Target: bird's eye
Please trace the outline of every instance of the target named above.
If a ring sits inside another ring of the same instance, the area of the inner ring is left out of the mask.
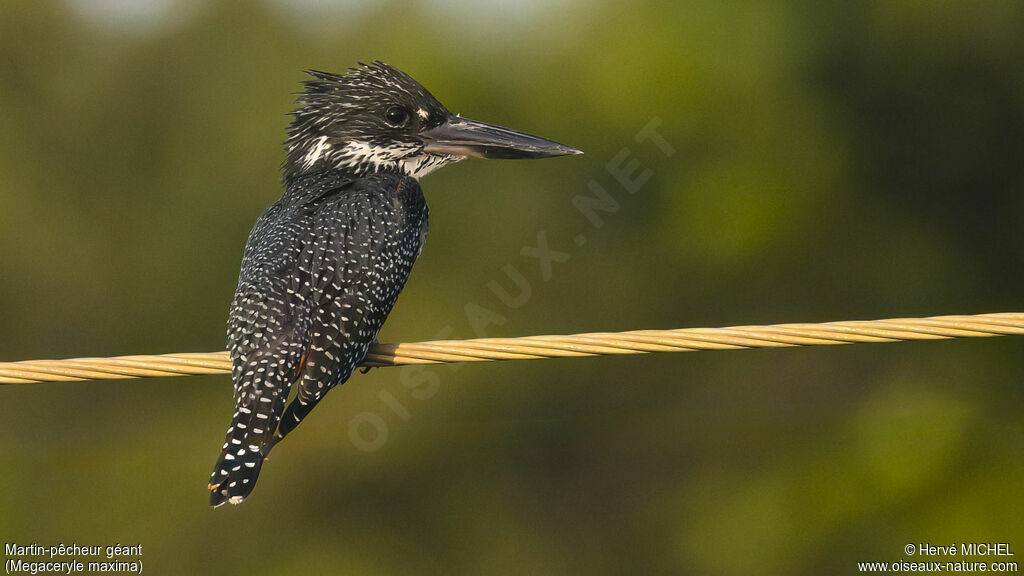
[[[391,106],[385,113],[385,119],[387,123],[395,127],[403,125],[408,120],[409,114],[404,108],[397,106]]]

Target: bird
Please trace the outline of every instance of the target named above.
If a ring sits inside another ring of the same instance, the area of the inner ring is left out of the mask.
[[[329,390],[346,382],[367,355],[406,282],[424,244],[428,228],[428,208],[418,180],[443,166],[468,158],[527,159],[582,154],[577,149],[538,136],[452,114],[429,91],[405,72],[379,61],[350,68],[343,75],[309,69],[288,128],[282,170],[283,195],[258,218],[248,237],[227,324],[235,407],[225,440],[209,481],[210,505],[239,504],[252,493],[264,462],[273,447],[297,427]]]

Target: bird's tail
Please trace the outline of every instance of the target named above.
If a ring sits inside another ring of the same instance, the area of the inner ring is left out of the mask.
[[[220,455],[214,468],[208,487],[210,491],[210,505],[216,507],[228,502],[239,505],[254,489],[264,460],[275,443],[274,433],[281,413],[284,407],[282,399],[278,395],[274,395],[265,402],[257,401],[248,405],[241,403],[237,406]]]
[[[261,446],[250,439],[252,419],[244,412],[250,409],[240,406],[236,410],[226,436],[225,442],[210,479],[208,487],[210,491],[210,505],[216,507],[228,502],[235,504],[241,503],[253,490],[265,456]]]

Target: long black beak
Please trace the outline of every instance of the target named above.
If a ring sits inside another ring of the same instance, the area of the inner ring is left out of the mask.
[[[435,154],[445,154],[459,156],[471,156],[494,159],[533,159],[575,154],[583,154],[580,150],[546,139],[508,128],[450,115],[443,124],[419,133],[425,144],[425,151]]]

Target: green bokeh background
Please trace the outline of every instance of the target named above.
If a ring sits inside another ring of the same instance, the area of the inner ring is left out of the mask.
[[[75,0],[7,0],[0,22],[0,360],[219,350],[244,240],[256,216],[278,197],[284,128],[305,67],[340,71],[361,60],[381,59],[409,71],[455,112],[548,136],[586,150],[586,156],[536,162],[467,161],[423,180],[433,219],[427,246],[381,337],[385,341],[496,336],[1013,311],[1024,310],[1024,14],[1020,0],[885,1],[489,2],[456,1],[328,3]],[[274,452],[251,499],[238,508],[207,509],[205,485],[233,408],[228,377],[6,386],[0,392],[0,541],[22,543],[141,544],[148,574],[854,574],[856,561],[897,561],[907,542],[1005,541],[1024,552],[1024,338],[483,364],[374,371],[331,393],[302,427]],[[605,167],[624,148],[651,180],[628,195]],[[572,203],[601,184],[619,205],[596,228]],[[522,248],[537,245],[539,232],[569,260],[553,263],[549,279]],[[488,288],[492,281],[516,294],[507,265],[529,282],[529,294],[510,308]],[[655,117],[674,155],[634,136]]]

